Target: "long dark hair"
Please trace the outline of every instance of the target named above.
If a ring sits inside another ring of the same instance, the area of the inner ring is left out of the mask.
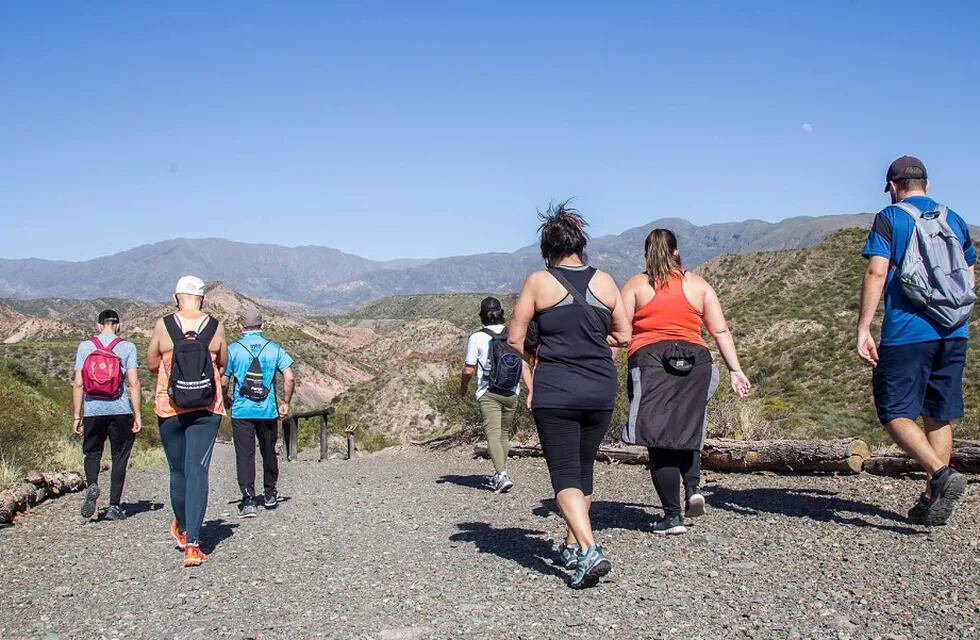
[[[587,223],[577,210],[569,206],[570,201],[566,200],[557,204],[551,204],[546,212],[537,214],[542,223],[539,228],[541,254],[549,267],[556,266],[561,259],[569,255],[576,254],[584,260],[584,252],[588,242],[588,235],[585,230]]]
[[[650,232],[646,239],[645,244],[646,273],[654,289],[667,284],[671,272],[683,272],[680,256],[677,252],[677,240],[675,234],[670,230],[657,228]]]

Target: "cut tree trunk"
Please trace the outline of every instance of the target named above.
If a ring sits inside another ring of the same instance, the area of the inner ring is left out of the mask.
[[[922,473],[923,469],[916,461],[903,453],[886,454],[876,455],[865,461],[864,470],[869,473],[877,475],[895,476],[913,473]],[[951,458],[951,466],[961,472],[968,473],[980,473],[980,441],[970,440],[954,440],[954,446]]]
[[[25,482],[4,491],[0,492],[0,526],[12,524],[16,514],[36,505],[51,497],[80,490],[85,487],[85,481],[83,476],[76,472],[41,473],[33,470],[27,473]]]
[[[865,460],[871,456],[867,444],[860,440],[818,441],[742,441],[710,439],[706,442],[702,455],[702,468],[707,470],[729,472],[753,472],[764,471],[780,473],[832,472],[845,473],[860,473]],[[601,447],[597,453],[596,460],[632,464],[648,464],[648,454],[644,447]],[[542,456],[540,445],[514,445],[509,455],[517,457]],[[474,457],[490,457],[486,445],[477,445],[474,450]]]

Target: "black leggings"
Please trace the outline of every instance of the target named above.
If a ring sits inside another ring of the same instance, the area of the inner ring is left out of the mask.
[[[533,409],[533,415],[555,494],[565,489],[574,488],[581,490],[587,497],[593,493],[593,471],[595,458],[601,443],[609,428],[613,412],[609,410],[598,411],[563,409]]]
[[[697,492],[700,480],[700,451],[694,450],[676,450],[656,448],[648,448],[651,475],[653,483],[666,515],[682,515],[680,495],[682,479],[684,485],[686,498]]]
[[[88,416],[83,419],[83,437],[82,448],[84,455],[84,468],[87,484],[98,484],[99,475],[105,442],[108,437],[112,460],[110,480],[110,493],[109,504],[119,506],[121,499],[129,460],[136,437],[132,430],[134,419],[132,413],[101,416]]]

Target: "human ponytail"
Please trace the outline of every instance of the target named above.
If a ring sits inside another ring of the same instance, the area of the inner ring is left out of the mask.
[[[646,273],[653,289],[666,285],[672,272],[682,272],[682,265],[680,257],[677,251],[677,242],[675,234],[671,230],[657,228],[650,232],[645,243]]]

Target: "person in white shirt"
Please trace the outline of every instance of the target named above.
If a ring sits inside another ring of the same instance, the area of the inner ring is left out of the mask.
[[[483,328],[469,336],[461,378],[460,397],[466,397],[472,376],[476,375],[476,397],[480,408],[489,450],[495,471],[488,481],[489,488],[496,493],[506,493],[514,486],[507,473],[506,465],[510,444],[511,433],[520,393],[520,379],[527,376],[526,368],[520,356],[507,345],[504,311],[499,300],[493,297],[487,297],[481,302],[480,317]],[[493,370],[496,361],[497,371]]]

